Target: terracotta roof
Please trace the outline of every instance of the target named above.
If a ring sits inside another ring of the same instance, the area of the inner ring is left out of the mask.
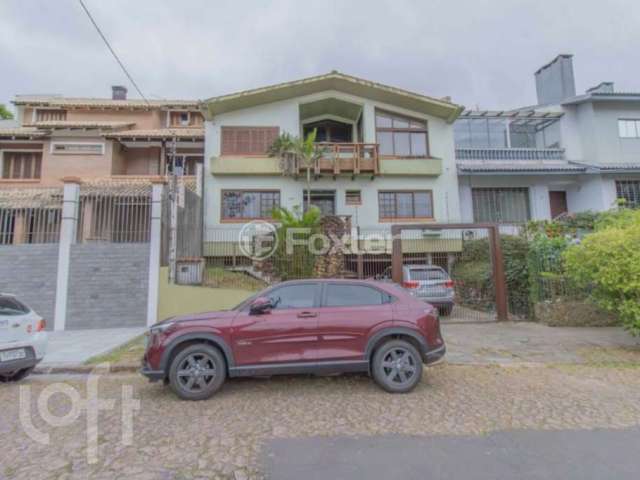
[[[13,128],[0,128],[0,138],[5,137],[15,138],[18,137],[22,138],[25,137],[40,137],[46,135],[46,132],[40,131],[38,129],[31,127],[17,127]]]
[[[109,129],[126,128],[135,125],[135,122],[111,121],[89,120],[85,121],[77,120],[53,120],[49,121],[40,121],[30,124],[29,127],[35,127],[41,129]]]
[[[140,108],[144,109],[155,108],[188,108],[197,109],[198,104],[198,100],[163,100],[151,99],[147,102],[141,99],[116,100],[105,98],[80,98],[56,96],[40,96],[36,95],[32,96],[26,95],[25,96],[17,95],[13,101],[14,105],[48,106],[52,107],[101,108]]]
[[[150,138],[157,139],[178,137],[179,138],[204,138],[204,128],[168,128],[164,129],[142,130],[132,130],[113,132],[104,135],[113,138]]]

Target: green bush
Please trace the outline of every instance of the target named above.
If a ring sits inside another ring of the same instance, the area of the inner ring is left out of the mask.
[[[492,309],[495,302],[495,292],[489,242],[487,238],[464,241],[463,252],[453,267],[453,277],[456,281],[458,298],[461,303],[469,306],[487,309]],[[513,236],[502,236],[501,241],[510,308],[512,313],[527,316],[529,309],[528,269],[527,262],[528,243],[525,237]]]
[[[566,289],[566,282],[564,276],[564,269],[562,256],[569,244],[569,240],[562,236],[555,236],[551,237],[541,234],[537,234],[529,243],[529,248],[527,257],[528,271],[529,300],[534,304],[542,300],[555,298],[558,294],[562,294]]]
[[[623,210],[604,215],[597,222],[595,232],[585,237],[580,244],[569,247],[564,254],[567,275],[578,285],[589,290],[591,298],[602,308],[619,316],[622,323],[633,335],[640,335],[640,211]]]

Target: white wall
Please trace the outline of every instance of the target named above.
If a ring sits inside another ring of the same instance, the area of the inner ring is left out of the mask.
[[[375,109],[378,108],[426,120],[429,128],[429,146],[431,156],[441,158],[443,162],[443,174],[432,177],[420,177],[380,176],[373,180],[365,179],[323,179],[313,182],[312,189],[336,190],[337,214],[358,215],[359,224],[363,226],[378,226],[378,214],[377,191],[387,189],[429,189],[433,191],[435,221],[454,222],[461,221],[460,212],[452,125],[439,118],[335,91],[327,91],[320,93],[217,115],[212,121],[205,122],[205,158],[215,162],[220,153],[220,138],[221,126],[279,126],[281,132],[288,132],[293,135],[300,135],[299,104],[329,97],[337,98],[362,105],[363,142],[376,144],[375,119]],[[301,203],[305,182],[282,176],[212,176],[210,161],[205,160],[205,221],[207,227],[220,227],[220,190],[225,189],[243,188],[277,189],[281,191],[281,205],[288,207]],[[363,205],[357,209],[344,205],[344,192],[348,189],[362,189]]]

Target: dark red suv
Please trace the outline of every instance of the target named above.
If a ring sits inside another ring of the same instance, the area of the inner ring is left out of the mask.
[[[445,355],[445,345],[440,332],[437,310],[412,296],[393,284],[370,281],[332,280],[305,280],[280,283],[253,296],[231,310],[171,318],[151,327],[141,372],[153,381],[164,380],[180,398],[192,400],[206,399],[219,389],[227,377],[306,373],[368,372],[382,388],[389,392],[409,392],[421,380],[422,363],[431,364]]]

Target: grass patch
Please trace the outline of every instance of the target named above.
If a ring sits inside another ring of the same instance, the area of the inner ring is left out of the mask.
[[[258,291],[264,289],[267,285],[265,282],[250,275],[244,272],[237,272],[228,270],[218,267],[210,267],[205,270],[203,286],[215,288],[220,288],[239,289],[251,291]]]
[[[86,365],[94,365],[107,362],[113,365],[139,364],[145,349],[145,345],[144,334],[135,338],[123,345],[107,353],[95,356],[85,362]]]
[[[613,367],[640,367],[640,346],[636,347],[586,347],[578,349],[578,354],[586,365],[594,366]]]

